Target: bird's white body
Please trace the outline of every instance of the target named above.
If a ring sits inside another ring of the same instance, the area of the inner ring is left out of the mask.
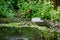
[[[32,18],[32,20],[30,21],[35,22],[43,22],[45,21],[40,18]]]

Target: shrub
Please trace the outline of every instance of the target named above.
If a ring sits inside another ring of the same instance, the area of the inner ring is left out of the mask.
[[[6,17],[10,18],[14,16],[14,11],[12,6],[9,1],[4,2],[6,1],[1,1],[0,4],[0,18],[6,18]]]

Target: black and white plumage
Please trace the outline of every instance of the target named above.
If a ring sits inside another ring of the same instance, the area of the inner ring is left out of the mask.
[[[43,19],[39,18],[32,18],[31,21],[32,22],[36,23],[38,26],[46,26],[51,29],[52,29],[52,25],[50,23]]]
[[[40,26],[46,26],[51,29],[52,29],[51,23],[50,25],[47,21],[46,21],[43,19],[36,17],[37,18],[32,18],[32,10],[28,11],[30,12],[30,20],[28,21],[32,21],[30,22],[35,23]],[[26,14],[26,13],[25,12],[25,14]],[[28,24],[29,24],[29,23],[28,22]]]

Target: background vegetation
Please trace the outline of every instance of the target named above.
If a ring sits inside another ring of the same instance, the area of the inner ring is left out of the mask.
[[[33,16],[31,17],[40,17],[44,19],[55,20],[60,20],[60,7],[57,8],[57,12],[55,9],[54,11],[54,6],[52,4],[53,2],[49,0],[0,0],[0,17],[2,18],[6,17],[7,18],[12,18],[17,14],[22,14],[20,13],[24,12],[28,10],[32,10],[32,14]],[[24,18],[28,19],[29,18],[29,14],[26,14],[26,17]],[[21,15],[16,15],[19,16]]]

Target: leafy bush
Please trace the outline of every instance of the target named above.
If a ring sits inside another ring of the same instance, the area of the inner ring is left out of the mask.
[[[31,1],[31,0],[28,2],[22,2],[20,3],[19,1],[19,4],[23,5],[21,6],[23,7],[20,6],[20,10],[19,11],[20,13],[25,11],[29,9],[32,10],[32,14],[33,16],[31,17],[40,17],[46,19],[51,19],[51,14],[53,14],[49,12],[53,9],[52,6],[51,4],[50,6],[50,1],[48,2],[46,1],[45,3],[40,0],[40,1],[35,0],[37,1]],[[25,18],[27,18],[29,14],[27,14],[27,17]],[[18,6],[19,6],[19,5],[18,4]]]
[[[60,20],[59,17],[60,17],[60,15],[59,16],[60,13],[59,10],[55,11],[53,8],[55,6],[51,5],[51,1],[47,1],[46,0],[44,2],[40,0],[38,1],[38,0],[32,1],[32,0],[29,1],[26,1],[26,2],[24,1],[21,2],[19,1],[19,3],[18,3],[19,5],[18,6],[20,7],[20,10],[19,11],[20,13],[25,11],[29,9],[32,10],[32,17],[40,17],[44,19],[49,19],[49,20]],[[28,19],[28,18],[30,14],[26,14],[26,17]],[[21,6],[19,6],[20,4]],[[21,7],[21,6],[23,6]]]
[[[0,4],[0,19],[1,17],[4,18],[9,17],[9,18],[13,17],[14,13],[14,11],[12,5],[11,6],[9,1],[4,2],[6,1],[1,1]]]
[[[43,0],[45,1],[39,0],[4,0],[0,2],[0,17],[10,17],[10,18],[14,16],[15,15],[15,11],[16,8],[20,10],[16,10],[16,11],[20,12],[17,14],[24,12],[28,10],[32,10],[31,14],[32,12],[32,17],[40,17],[44,19],[55,20],[60,20],[59,18],[60,16],[60,9],[59,11],[60,8],[58,8],[56,12],[53,8],[55,6],[51,5],[51,1],[49,0]],[[29,19],[30,14],[28,13],[27,13],[25,18],[28,19]],[[16,15],[19,16],[21,15]]]

